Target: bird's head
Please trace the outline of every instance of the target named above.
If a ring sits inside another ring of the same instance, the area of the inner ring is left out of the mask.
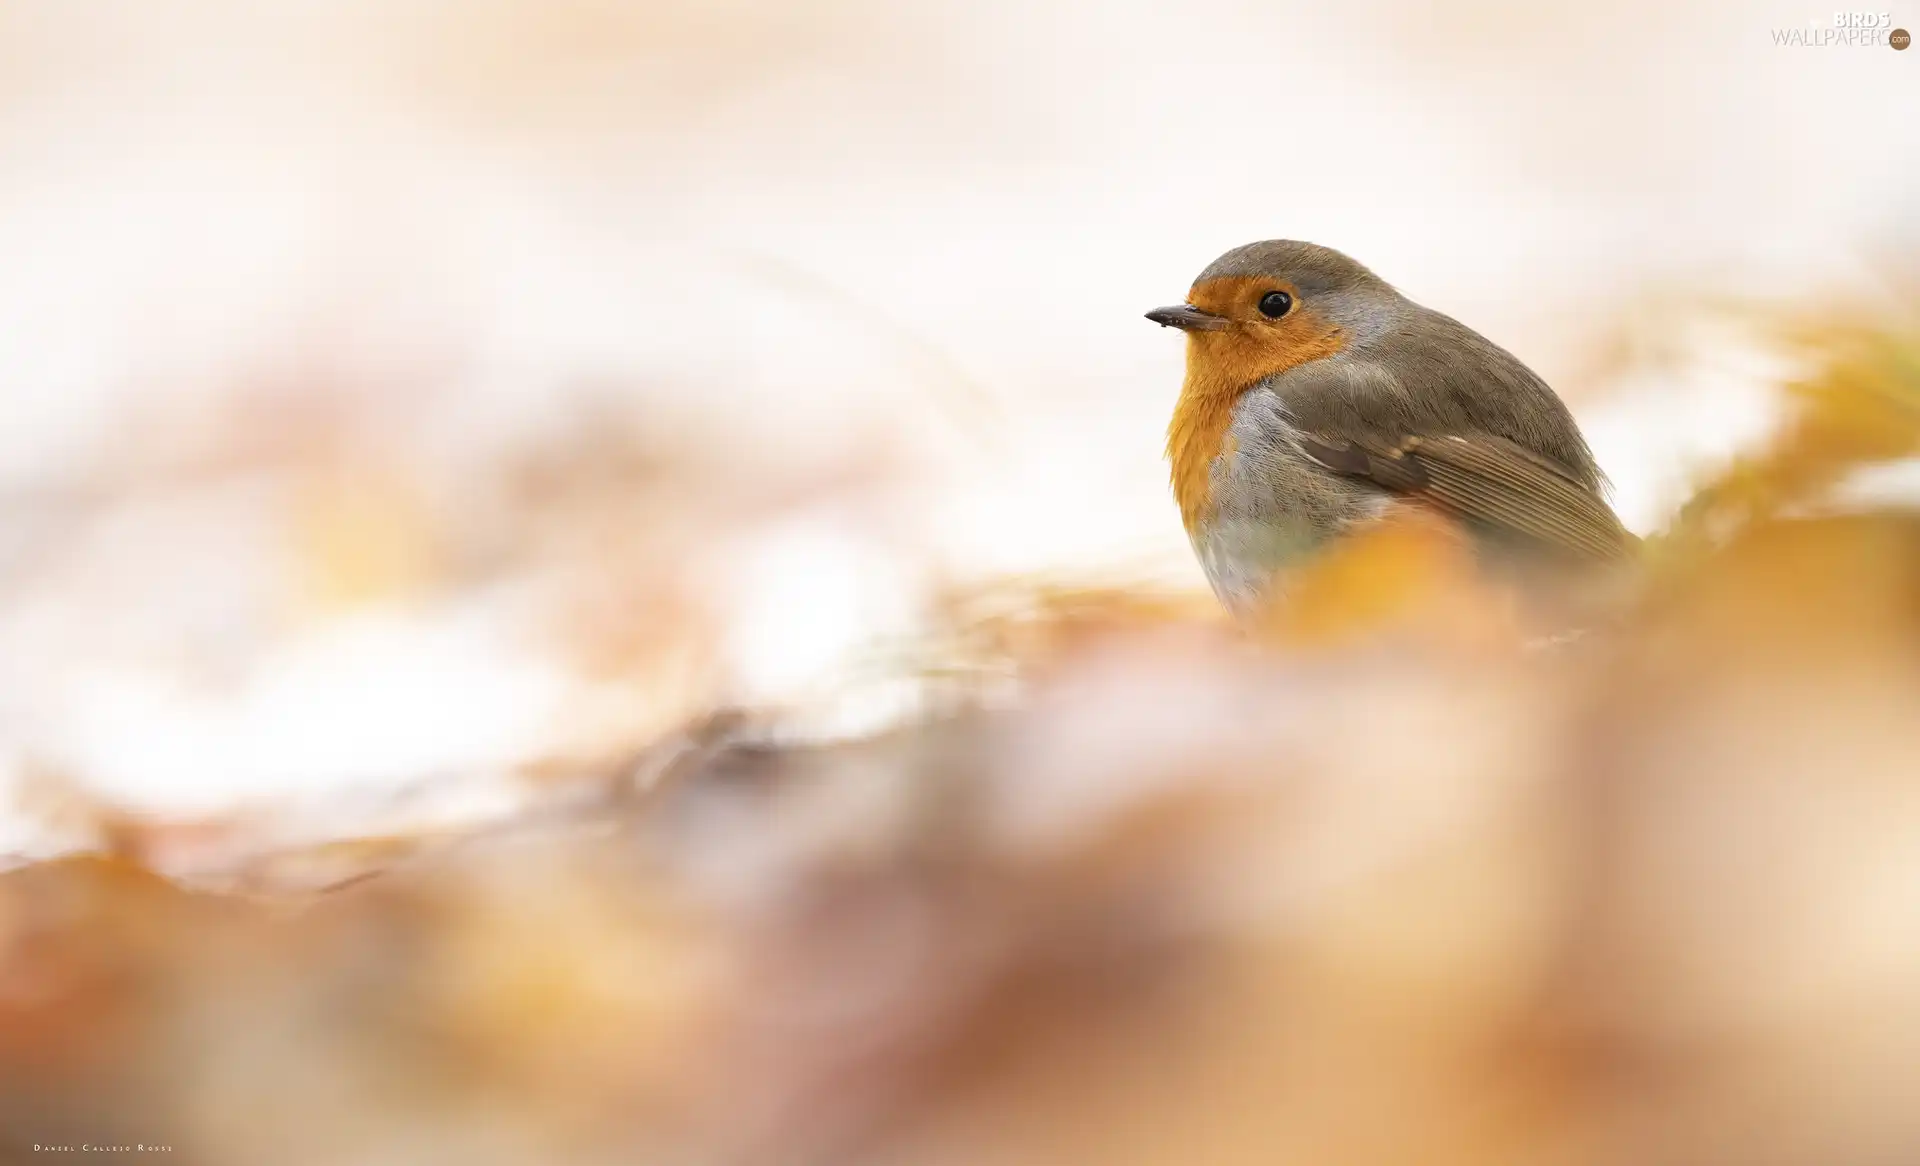
[[[1188,380],[1215,392],[1238,392],[1271,375],[1341,351],[1388,326],[1402,301],[1393,288],[1358,262],[1332,249],[1305,242],[1275,239],[1239,247],[1216,259],[1195,281],[1184,303],[1147,312],[1145,318],[1188,333]]]

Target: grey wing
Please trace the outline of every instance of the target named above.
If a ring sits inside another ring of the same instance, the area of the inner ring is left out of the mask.
[[[1507,437],[1486,431],[1472,421],[1434,412],[1381,367],[1369,363],[1328,361],[1312,378],[1288,378],[1284,406],[1298,428],[1296,447],[1310,463],[1346,480],[1442,509],[1498,542],[1583,558],[1612,559],[1628,553],[1636,544],[1594,486],[1566,467]],[[1575,429],[1570,440],[1584,451]]]
[[[1384,439],[1303,434],[1300,447],[1307,456],[1336,474],[1371,483],[1391,493],[1432,504],[1502,541],[1583,558],[1606,560],[1628,555],[1637,542],[1599,496],[1551,462],[1499,437],[1466,434],[1408,435]]]

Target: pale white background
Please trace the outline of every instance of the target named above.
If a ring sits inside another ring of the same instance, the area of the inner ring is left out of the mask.
[[[404,786],[445,774],[498,774],[555,752],[569,718],[606,687],[520,634],[528,590],[501,584],[320,606],[304,602],[278,463],[213,473],[238,385],[317,376],[440,513],[458,511],[489,463],[564,422],[582,394],[628,400],[659,440],[697,452],[708,497],[737,475],[798,501],[712,530],[696,574],[712,616],[724,696],[787,702],[830,692],[875,643],[913,636],[935,581],[1025,573],[1198,585],[1164,482],[1160,436],[1179,378],[1180,342],[1142,320],[1223,248],[1273,235],[1328,242],[1513,349],[1575,401],[1634,527],[1656,528],[1696,473],[1766,432],[1781,366],[1695,306],[1718,296],[1791,304],[1880,290],[1920,255],[1920,51],[1776,48],[1771,30],[1832,19],[1828,9],[1782,3],[1117,2],[623,4],[585,0],[19,1],[0,13],[0,566],[0,765],[25,807],[0,832],[0,851],[56,845],[30,792],[47,772],[125,804],[179,814]],[[675,721],[688,696],[624,693],[610,719],[638,737]],[[833,488],[799,489],[872,462],[884,469]]]

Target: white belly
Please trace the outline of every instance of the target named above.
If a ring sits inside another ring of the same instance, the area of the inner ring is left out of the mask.
[[[1210,510],[1192,533],[1191,543],[1217,597],[1238,618],[1245,618],[1273,599],[1285,578],[1352,523],[1378,516],[1390,500],[1378,491],[1335,477],[1300,453],[1284,410],[1272,393],[1256,389],[1237,402],[1228,448],[1210,465]]]

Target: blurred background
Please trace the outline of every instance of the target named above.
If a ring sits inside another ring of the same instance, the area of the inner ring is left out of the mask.
[[[1794,304],[1881,287],[1916,247],[1915,58],[1891,52],[1781,47],[1771,33],[1833,18],[1794,3],[1536,5],[1015,3],[285,2],[183,3],[0,3],[0,791],[1,806],[46,774],[139,809],[191,814],[615,752],[717,702],[801,706],[817,732],[884,723],[914,694],[873,680],[892,645],[921,633],[944,588],[1011,576],[1201,586],[1169,498],[1159,447],[1180,374],[1181,343],[1140,320],[1228,246],[1276,235],[1333,244],[1518,353],[1575,403],[1634,529],[1657,530],[1701,474],[1768,432],[1783,367],[1696,308],[1719,297]],[[53,846],[45,826],[1,811],[0,850]]]
[[[1572,403],[1636,532],[1662,534],[1708,481],[1703,530],[1795,506],[1813,477],[1878,506],[1914,497],[1912,305],[1920,285],[1920,51],[1781,42],[1836,15],[1800,0],[1359,2],[408,0],[0,0],[0,865],[21,868],[0,890],[0,1145],[159,1140],[193,1161],[777,1161],[1904,1162],[1920,1140],[1891,1084],[1912,1079],[1914,740],[1916,538],[1903,526],[1767,533],[1657,587],[1621,657],[1556,664],[1548,677],[1459,637],[1497,604],[1416,548],[1383,548],[1375,572],[1436,581],[1415,638],[1438,654],[1248,658],[1221,626],[1171,503],[1161,451],[1184,348],[1144,319],[1229,246],[1277,236],[1330,244],[1520,355]],[[428,838],[491,842],[282,925],[280,895],[357,883]],[[1882,404],[1804,415],[1809,384]],[[273,901],[192,896],[146,872]],[[107,865],[23,865],[78,852]]]

